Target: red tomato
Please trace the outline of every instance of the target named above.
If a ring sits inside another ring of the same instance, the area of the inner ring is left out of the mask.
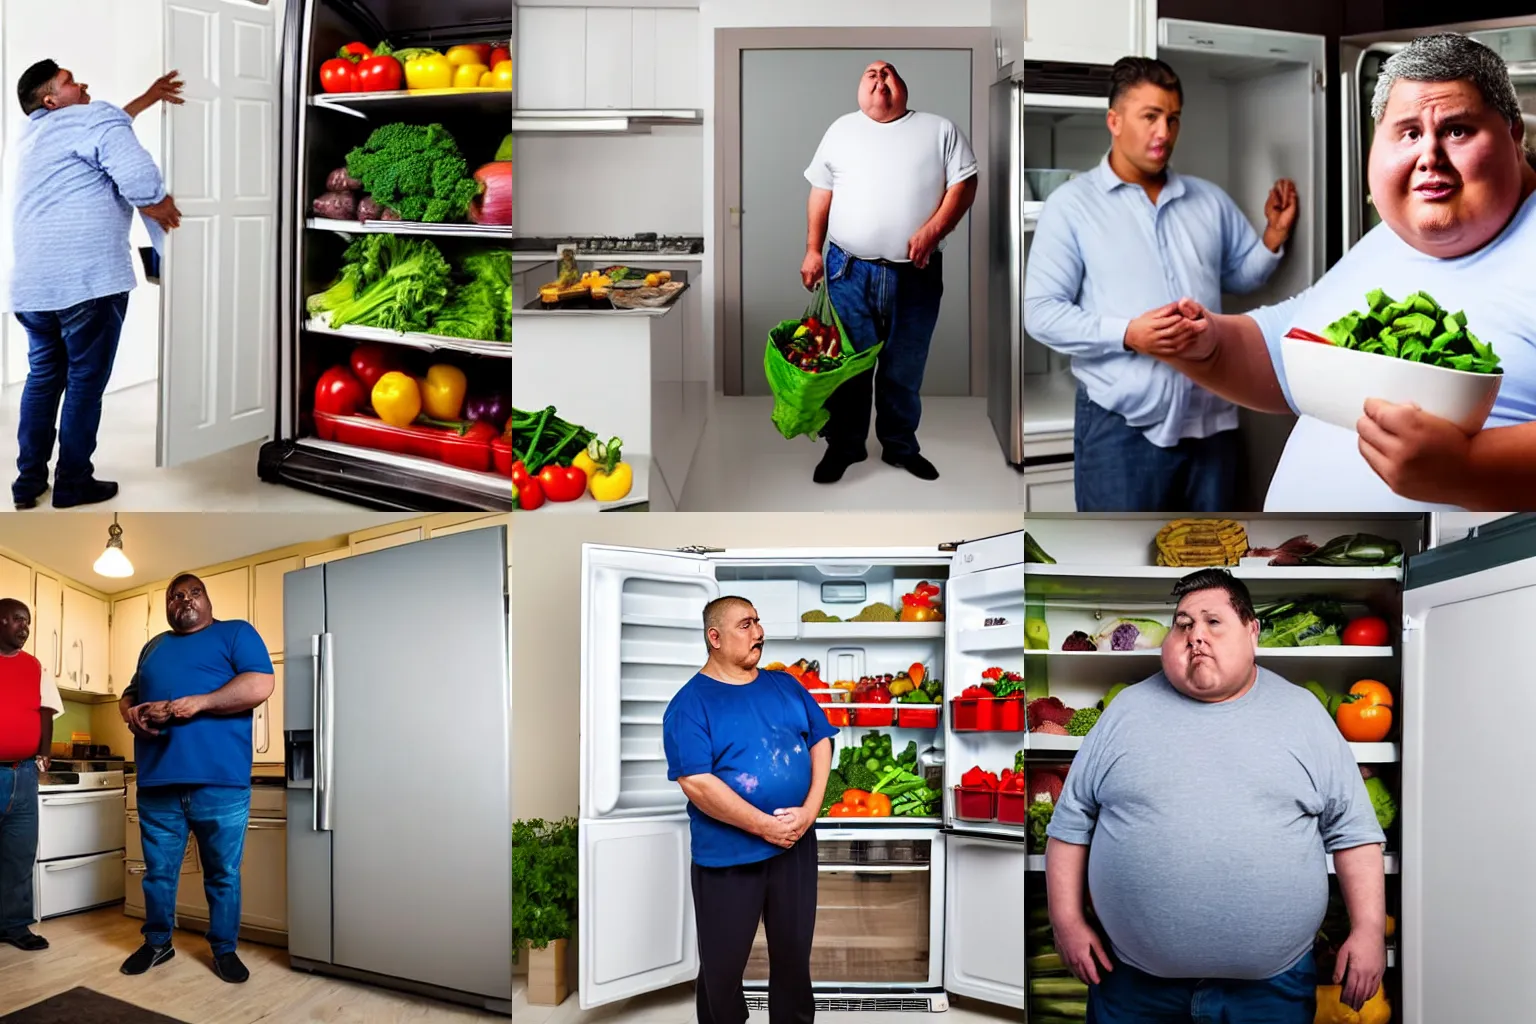
[[[402,89],[403,73],[402,65],[394,56],[385,55],[366,58],[358,64],[356,74],[358,92],[370,92],[395,91]]]
[[[1353,620],[1346,627],[1342,635],[1343,645],[1380,647],[1388,645],[1389,627],[1385,620],[1379,617],[1370,616]]]
[[[354,348],[349,360],[352,371],[361,382],[371,391],[378,380],[387,372],[400,369],[400,363],[394,351],[384,346],[371,343],[362,343]]]
[[[491,49],[489,59],[485,62],[493,71],[498,64],[511,59],[510,51],[507,47],[498,45]]]
[[[325,371],[318,380],[315,391],[315,409],[319,412],[340,415],[354,415],[367,403],[368,396],[360,381],[345,366],[335,366]]]
[[[582,497],[586,490],[587,480],[585,471],[578,467],[562,467],[551,465],[543,468],[538,476],[538,480],[549,500],[556,502],[572,501]]]
[[[499,435],[493,426],[478,421],[472,423],[464,430],[462,437],[467,440],[489,442],[497,439]]]
[[[529,511],[537,509],[545,503],[545,495],[538,479],[531,477],[527,477],[521,482],[514,481],[514,487],[519,505],[522,510]]]
[[[494,65],[489,63],[489,59],[493,49],[492,45],[487,43],[473,43],[469,44],[463,44],[474,50],[478,58],[478,62],[494,69]]]
[[[333,58],[324,62],[319,69],[322,88],[326,93],[349,93],[358,91],[356,65],[346,58]]]

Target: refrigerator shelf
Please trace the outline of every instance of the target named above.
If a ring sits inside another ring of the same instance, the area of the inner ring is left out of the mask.
[[[1321,646],[1273,648],[1259,647],[1257,653],[1258,659],[1315,659],[1334,660],[1349,659],[1392,658],[1395,654],[1393,647],[1334,645]],[[1126,651],[1071,651],[1026,649],[1024,653],[1030,657],[1113,659],[1160,659],[1161,649]]]
[[[406,470],[419,477],[441,481],[477,495],[495,506],[492,510],[511,511],[511,486],[508,478],[492,472],[481,472],[458,468],[439,461],[391,452],[375,450],[312,437],[303,437],[296,442],[298,447],[339,455],[400,470]]]
[[[984,654],[999,651],[1016,651],[1023,646],[1023,629],[1021,624],[1009,623],[1002,625],[978,628],[957,630],[955,635],[956,645],[962,653]]]
[[[509,342],[485,341],[419,333],[403,333],[365,326],[349,325],[336,329],[329,327],[323,319],[309,317],[303,325],[306,332],[363,341],[372,341],[430,351],[448,350],[511,360],[513,345]]]
[[[818,825],[836,826],[840,828],[845,826],[870,827],[941,827],[944,821],[938,817],[923,817],[889,816],[876,818],[826,817],[819,817],[814,821]]]
[[[922,639],[943,639],[945,635],[945,625],[944,621],[932,622],[802,622],[798,625],[797,639],[852,640],[869,640],[886,639],[899,640]]]
[[[477,89],[406,90],[365,93],[341,93],[313,95],[308,105],[319,108],[335,110],[359,117],[393,120],[404,117],[429,117],[439,114],[484,112],[490,114],[511,116],[513,91],[509,90]]]
[[[373,220],[362,222],[351,220],[337,220],[313,217],[306,220],[306,229],[321,231],[331,231],[342,235],[383,233],[427,236],[477,238],[492,240],[500,239],[511,240],[513,228],[509,225],[482,225],[470,223],[427,223],[421,222]]]
[[[1394,763],[1400,760],[1399,746],[1396,742],[1365,743],[1351,742],[1349,746],[1358,763]],[[1085,737],[1065,736],[1047,733],[1032,733],[1028,734],[1026,749],[1030,751],[1074,752],[1080,749]]]
[[[1395,875],[1399,873],[1400,865],[1399,855],[1395,853],[1387,853],[1384,858],[1385,864],[1385,875]],[[1028,857],[1028,870],[1032,872],[1044,872],[1046,857],[1042,854],[1033,854]],[[1333,855],[1327,855],[1327,867],[1330,874],[1334,873]]]
[[[1149,600],[1173,605],[1170,595],[1172,584],[1195,569],[1182,567],[1028,563],[1024,566],[1027,595],[1034,601],[1076,597],[1118,601]],[[1247,566],[1224,567],[1247,584],[1255,602],[1293,598],[1302,593],[1348,600],[1367,600],[1395,590],[1402,583],[1402,568],[1392,567],[1355,568]]]

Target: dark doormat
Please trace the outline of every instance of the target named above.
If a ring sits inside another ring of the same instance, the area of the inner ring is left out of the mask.
[[[136,1007],[130,1004],[83,987],[77,987],[0,1017],[0,1024],[189,1024],[176,1018]]]

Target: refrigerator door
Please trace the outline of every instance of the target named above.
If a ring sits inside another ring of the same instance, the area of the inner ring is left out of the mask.
[[[510,903],[509,684],[506,532],[481,529],[405,545],[326,564],[326,626],[334,640],[333,745],[330,756],[334,957],[336,965],[497,999],[510,999]],[[452,594],[452,600],[407,600],[408,593]]]
[[[179,69],[185,83],[184,104],[164,107],[164,181],[182,214],[181,227],[166,233],[161,284],[161,321],[157,466],[176,466],[270,436],[272,424],[278,221],[279,15],[283,4],[259,0],[162,0],[166,66]]]
[[[332,899],[332,833],[317,828],[315,744],[315,702],[320,689],[321,664],[317,654],[322,636],[326,631],[325,566],[317,565],[284,575],[284,688],[282,737],[285,749],[287,789],[287,894],[288,948],[291,956],[321,963],[333,962]]]
[[[701,555],[640,549],[583,545],[581,696],[581,819],[645,817],[683,812],[688,803],[677,783],[668,781],[662,742],[662,718],[669,701],[706,661],[702,616],[703,607],[720,593],[712,564]],[[583,930],[584,942],[595,933]]]
[[[1007,460],[1016,465],[1023,462],[1022,398],[1023,372],[1022,346],[1023,342],[1023,81],[1004,80],[993,84],[990,100],[992,174],[1000,187],[993,193],[995,208],[991,221],[989,272],[991,276],[988,341],[989,376],[988,414]]]
[[[1453,1020],[1461,1024],[1493,1024],[1525,1018],[1536,1001],[1536,983],[1520,940],[1536,907],[1526,888],[1508,884],[1529,872],[1529,851],[1536,846],[1536,818],[1522,807],[1511,812],[1503,791],[1489,780],[1526,780],[1533,768],[1528,723],[1536,712],[1536,691],[1519,683],[1529,675],[1527,654],[1515,643],[1476,643],[1471,637],[1521,637],[1536,615],[1536,517],[1522,516],[1479,530],[1479,535],[1408,559],[1404,596],[1403,675],[1402,889],[1404,926],[1400,934],[1405,1023],[1424,1024]],[[1477,869],[1467,870],[1467,836],[1477,836]],[[1499,713],[1468,716],[1465,709],[1495,703]]]
[[[1020,1009],[1025,1007],[1025,959],[1024,892],[1027,852],[1022,844],[972,837],[949,835],[945,840],[947,867],[946,873],[944,987],[950,993]]]
[[[1367,159],[1374,134],[1371,106],[1382,63],[1407,44],[1399,42],[1378,42],[1359,47],[1345,43],[1341,48],[1341,112],[1343,168],[1342,184],[1343,246],[1346,251],[1361,240],[1364,234],[1380,222],[1380,218],[1370,200],[1367,176]]]

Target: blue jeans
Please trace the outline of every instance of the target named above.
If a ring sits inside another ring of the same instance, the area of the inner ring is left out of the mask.
[[[829,243],[825,266],[829,296],[856,352],[885,341],[874,372],[861,374],[843,383],[825,402],[831,418],[822,431],[830,449],[852,458],[865,456],[873,391],[876,435],[885,454],[897,458],[919,453],[916,432],[921,414],[920,389],[931,339],[936,325],[943,291],[942,254],[935,251],[925,269],[908,264],[890,264],[860,260]]]
[[[1293,968],[1271,978],[1257,981],[1222,979],[1165,979],[1146,974],[1112,957],[1113,971],[1101,972],[1101,984],[1090,987],[1086,1024],[1312,1024],[1316,1010],[1317,969],[1311,950]]]
[[[35,761],[28,759],[14,767],[0,766],[0,936],[20,933],[36,920],[33,895],[33,880],[38,838],[38,774]]]
[[[207,937],[215,957],[235,950],[240,918],[241,864],[250,806],[250,789],[224,786],[174,785],[138,789],[137,801],[146,866],[143,882],[147,921],[140,930],[149,942],[160,946],[171,941],[178,884],[189,828],[198,843],[210,920]]]
[[[1077,512],[1238,513],[1238,482],[1243,461],[1239,431],[1226,431],[1201,439],[1183,439],[1173,448],[1162,448],[1149,441],[1140,430],[1130,427],[1125,418],[1093,403],[1080,385],[1077,391],[1074,424],[1074,483]]]
[[[52,456],[61,396],[64,408],[58,431],[59,451],[54,493],[67,497],[93,474],[91,458],[96,446],[103,393],[110,377],[128,301],[127,292],[83,302],[62,311],[15,313],[29,337],[29,369],[20,404],[18,474],[12,493],[17,502],[34,499],[48,487],[48,464]]]

